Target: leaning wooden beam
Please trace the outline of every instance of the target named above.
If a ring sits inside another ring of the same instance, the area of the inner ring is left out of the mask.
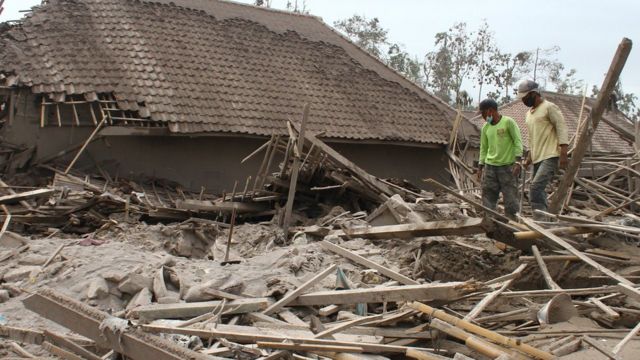
[[[33,199],[31,198],[47,197],[53,194],[57,190],[53,189],[43,188],[44,189],[39,189],[10,195],[0,196],[0,204],[5,204],[18,202],[22,200]]]
[[[268,315],[274,313],[293,301],[304,292],[312,287],[327,276],[337,270],[337,265],[335,264],[316,275],[293,291],[289,292],[281,299],[277,302],[273,304],[263,311],[263,314]]]
[[[80,356],[84,359],[93,360],[102,360],[101,357],[87,350],[83,347],[68,339],[60,335],[51,332],[47,330],[44,330],[44,334],[51,343],[58,346],[65,348]]]
[[[472,235],[486,232],[482,218],[468,218],[461,220],[450,220],[405,224],[391,225],[355,228],[346,231],[342,230],[334,230],[328,234],[344,238],[361,238],[384,239],[396,238],[409,239],[417,237],[452,235]]]
[[[636,336],[639,331],[640,333],[640,323],[639,323],[613,348],[612,353],[616,355],[622,351],[622,350],[631,339]]]
[[[464,320],[472,320],[482,313],[483,310],[492,302],[513,283],[517,277],[519,277],[523,270],[526,268],[527,264],[522,264],[511,273],[512,277],[504,282],[502,286],[498,289],[490,293],[478,303],[476,305],[465,317]]]
[[[223,305],[221,301],[209,301],[205,302],[182,303],[168,304],[155,304],[138,307],[132,310],[132,314],[139,317],[142,320],[149,321],[157,319],[167,319],[192,318],[212,311]],[[245,299],[236,300],[224,302],[223,313],[228,314],[239,314],[259,311],[266,308],[269,302],[267,298],[250,298]]]
[[[368,267],[375,270],[391,279],[406,285],[418,285],[418,282],[409,278],[390,269],[365,258],[337,245],[323,239],[320,244],[324,249],[329,250],[350,260],[361,265]]]
[[[305,139],[328,155],[332,160],[350,171],[359,178],[374,189],[380,194],[379,198],[384,201],[388,197],[401,192],[390,187],[352,162],[329,146],[308,131],[303,134]],[[293,125],[300,134],[300,128],[297,124],[293,124]]]
[[[544,281],[549,289],[557,290],[562,289],[553,279],[550,274],[548,269],[537,246],[533,245],[532,250],[537,263],[543,276]]]
[[[601,272],[617,281],[621,284],[628,285],[631,291],[631,295],[637,300],[640,300],[640,291],[634,288],[634,284],[622,276],[601,265],[559,237],[543,228],[528,218],[521,217],[522,220],[529,228],[542,234],[548,239],[563,247],[564,248],[574,255],[579,257],[583,261]]]
[[[106,117],[103,117],[103,118],[94,130],[83,144],[82,146],[71,162],[69,164],[65,170],[64,174],[68,174],[71,169],[75,164],[88,145],[92,142],[94,138],[97,134],[106,121]]]
[[[302,295],[290,304],[296,306],[318,305],[345,304],[378,303],[388,302],[411,301],[415,300],[428,301],[442,300],[443,301],[452,301],[481,288],[477,283],[465,282],[451,282],[445,283],[373,288],[330,291],[323,291]]]
[[[591,126],[585,126],[579,135],[579,142],[575,147],[572,153],[570,164],[562,177],[558,186],[551,198],[549,206],[549,211],[556,214],[560,211],[568,193],[569,188],[573,182],[588,148],[591,143],[591,139],[606,108],[610,102],[610,98],[631,50],[632,44],[631,39],[623,38],[618,48],[602,85],[590,114]]]
[[[305,132],[310,110],[310,103],[304,104],[303,116],[300,127],[298,128],[299,134],[297,145],[297,154],[294,155],[293,163],[290,175],[290,182],[287,200],[285,207],[284,218],[282,223],[285,234],[288,234],[288,230],[290,225],[292,215],[298,177],[301,165],[301,157],[303,152]]]
[[[539,359],[548,360],[555,359],[555,356],[539,349],[533,347],[518,340],[501,335],[495,332],[448,314],[441,310],[435,309],[425,304],[417,302],[413,302],[408,305],[414,309],[422,312],[434,318],[441,320],[461,329],[486,338],[500,345],[512,348]]]
[[[582,340],[595,349],[604,355],[608,358],[612,360],[621,360],[619,357],[612,353],[607,349],[605,348],[596,340],[587,335],[583,335],[585,336],[582,336]]]
[[[138,329],[126,329],[115,326],[117,319],[66,296],[57,293],[50,289],[42,289],[22,301],[26,308],[75,332],[95,341],[98,346],[111,349],[133,359],[175,360],[186,359],[211,359],[204,355],[184,348],[172,342],[145,333]],[[125,320],[119,319],[125,324]]]

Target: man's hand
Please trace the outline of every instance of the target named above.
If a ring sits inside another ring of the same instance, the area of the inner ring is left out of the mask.
[[[481,167],[483,166],[479,167],[476,173],[477,177],[477,180],[481,182],[482,181],[483,167]]]
[[[569,161],[568,160],[568,145],[562,145],[560,146],[561,148],[559,162],[559,168],[565,170],[567,169]]]
[[[521,164],[518,162],[517,162],[513,164],[512,169],[512,173],[514,176],[514,177],[518,178],[521,172]]]

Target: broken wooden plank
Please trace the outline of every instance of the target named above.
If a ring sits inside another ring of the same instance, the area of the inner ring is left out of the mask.
[[[297,351],[308,352],[314,351],[329,352],[345,352],[358,353],[365,352],[363,348],[359,346],[332,345],[314,344],[302,344],[279,342],[268,342],[258,341],[257,343],[258,347],[263,348],[269,348],[276,349]]]
[[[312,287],[327,276],[337,270],[337,265],[335,264],[316,275],[293,291],[289,292],[282,298],[278,301],[267,308],[262,313],[266,315],[272,314],[293,301],[304,292]]]
[[[618,319],[620,318],[620,314],[615,311],[600,300],[597,298],[591,298],[588,300],[592,303],[607,315],[613,319]]]
[[[185,303],[163,304],[155,304],[137,307],[130,312],[135,316],[137,316],[142,320],[149,321],[157,319],[168,319],[191,318],[210,312],[221,307],[224,314],[239,314],[259,311],[267,307],[269,303],[268,298],[248,298],[230,301],[214,301]]]
[[[555,290],[561,289],[561,287],[553,280],[539,250],[536,245],[532,245],[531,249],[535,258],[544,280],[548,288]]]
[[[366,317],[363,317],[351,320],[336,326],[330,328],[318,333],[313,337],[317,338],[323,338],[328,337],[334,334],[342,331],[351,327],[358,325],[366,324],[376,320],[382,319],[382,314],[374,315]]]
[[[268,210],[268,209],[264,204],[237,202],[215,202],[204,200],[185,199],[187,200],[177,199],[175,202],[177,209],[196,211],[201,211],[217,213],[219,212],[226,213],[231,213],[235,208],[238,214],[249,213],[256,213]]]
[[[295,306],[317,305],[344,304],[375,303],[392,302],[417,300],[428,301],[440,300],[445,301],[452,301],[480,288],[479,284],[468,282],[451,282],[445,283],[383,287],[364,289],[341,290],[333,291],[323,291],[302,295],[290,303]]]
[[[70,340],[69,340],[64,337],[47,330],[44,330],[44,335],[52,344],[66,348],[76,354],[81,356],[82,358],[90,360],[102,360],[102,358]]]
[[[487,232],[482,218],[468,218],[461,220],[448,220],[428,222],[404,224],[379,226],[354,228],[346,230],[335,230],[330,232],[329,235],[336,236],[347,239],[352,238],[393,239],[391,238],[409,239],[420,237],[448,235],[471,235]]]
[[[613,348],[612,352],[614,355],[618,355],[623,349],[629,341],[635,337],[640,330],[640,323],[638,323],[617,345]]]
[[[34,198],[47,197],[55,193],[57,191],[54,189],[42,188],[44,189],[38,189],[4,196],[0,196],[0,204],[4,204],[15,203],[20,201]]]
[[[574,255],[578,257],[584,262],[617,281],[621,284],[628,285],[629,292],[636,300],[640,300],[640,293],[637,289],[633,288],[634,284],[630,281],[598,263],[556,235],[548,231],[528,218],[521,217],[522,220],[529,228],[542,234],[548,239],[563,247],[564,248]]]
[[[123,332],[118,330],[117,326],[100,326],[106,321],[110,321],[115,325],[119,321],[105,313],[90,307],[71,298],[57,293],[50,289],[41,289],[22,301],[26,308],[75,332],[95,341],[98,346],[111,349],[128,357],[135,359],[178,360],[187,358],[204,360],[208,359],[205,355],[183,348],[170,341],[146,334],[140,330],[132,329]],[[126,320],[120,320],[126,324]]]
[[[498,289],[490,293],[478,303],[474,307],[465,317],[464,320],[472,320],[482,313],[483,310],[511,285],[514,280],[520,275],[527,265],[526,264],[522,264],[509,275],[514,275],[504,282],[502,286]]]
[[[281,342],[289,340],[295,343],[306,344],[314,344],[344,346],[358,346],[363,348],[364,352],[383,353],[405,353],[408,348],[404,346],[378,344],[361,342],[353,342],[311,338],[301,337],[294,337],[278,335],[258,334],[254,332],[237,332],[214,329],[203,330],[191,328],[180,328],[157,325],[142,325],[141,328],[145,331],[155,333],[178,334],[196,336],[206,339],[213,338],[223,338],[241,343],[256,343],[257,341],[274,342]],[[427,349],[415,348],[419,350],[425,350]]]
[[[621,360],[618,356],[612,353],[604,347],[596,340],[587,335],[582,336],[582,340],[608,358],[612,360]]]
[[[375,270],[391,279],[406,285],[418,285],[418,282],[409,278],[390,269],[354,253],[349,250],[332,243],[326,240],[320,242],[322,247],[344,257],[354,262]]]

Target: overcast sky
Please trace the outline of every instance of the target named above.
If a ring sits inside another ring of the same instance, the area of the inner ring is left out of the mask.
[[[402,43],[410,53],[421,58],[433,48],[434,34],[447,29],[456,22],[466,21],[471,29],[477,28],[483,19],[487,20],[501,49],[512,52],[557,46],[561,48],[558,58],[568,68],[576,68],[578,77],[590,85],[596,84],[600,86],[617,47],[623,37],[627,37],[636,42],[622,74],[623,85],[626,91],[640,95],[640,0],[545,0],[527,1],[503,0],[448,0],[444,1],[432,0],[307,0],[306,4],[311,14],[320,16],[329,24],[357,13],[370,18],[377,17],[384,28],[389,29],[389,37],[392,42]],[[0,17],[0,21],[13,20],[23,16],[18,11],[39,4],[40,0],[5,0],[5,10]],[[274,8],[284,8],[287,0],[271,0]],[[253,0],[240,0],[245,3],[253,3]],[[471,90],[472,97],[475,91]]]

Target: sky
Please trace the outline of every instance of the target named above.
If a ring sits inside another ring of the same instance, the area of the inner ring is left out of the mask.
[[[544,49],[559,45],[561,49],[556,58],[568,68],[576,68],[577,78],[585,81],[590,87],[595,84],[600,87],[618,45],[624,36],[636,42],[621,76],[624,90],[640,95],[640,0],[546,0],[526,1],[504,0],[448,0],[444,1],[432,0],[306,0],[306,6],[311,14],[321,17],[328,25],[357,14],[370,18],[377,17],[384,28],[388,29],[390,42],[403,44],[409,53],[421,59],[434,48],[434,35],[447,29],[457,22],[466,22],[470,29],[475,29],[486,19],[494,33],[498,45],[502,50],[514,53],[524,50]],[[17,11],[39,4],[41,0],[5,0],[5,9],[0,17],[0,21],[19,19],[23,15]],[[284,9],[288,0],[271,0],[272,7]],[[238,0],[245,3],[253,3],[253,0]],[[475,90],[469,89],[471,94],[477,94]],[[299,6],[305,0],[298,0]]]

